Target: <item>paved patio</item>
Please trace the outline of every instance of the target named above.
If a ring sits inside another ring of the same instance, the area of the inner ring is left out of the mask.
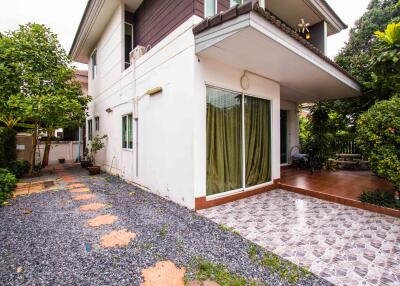
[[[282,190],[276,190],[209,209],[199,211],[199,213],[216,222],[233,228],[246,238],[295,263],[308,267],[314,273],[337,285],[400,285],[400,220],[396,218],[334,203]]]

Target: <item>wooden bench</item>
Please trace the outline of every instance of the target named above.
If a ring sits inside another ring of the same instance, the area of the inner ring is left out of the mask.
[[[345,160],[333,159],[329,159],[329,161],[330,163],[335,165],[336,166],[341,165],[339,166],[346,167],[344,166],[350,167],[354,169],[359,165],[359,161],[354,160]]]

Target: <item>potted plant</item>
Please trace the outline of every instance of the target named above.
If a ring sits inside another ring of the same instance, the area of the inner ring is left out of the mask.
[[[89,150],[85,149],[83,155],[83,159],[80,160],[80,164],[82,168],[87,168],[93,166],[93,165],[90,160],[89,156],[88,151]]]
[[[65,162],[65,158],[59,158],[58,160],[60,164],[64,164]]]
[[[90,161],[93,165],[88,167],[89,174],[91,175],[95,175],[100,173],[100,166],[96,165],[95,162],[95,156],[97,152],[103,148],[104,148],[104,143],[105,142],[101,141],[107,137],[107,135],[103,135],[103,136],[96,135],[91,142],[90,147],[90,151],[89,155]]]

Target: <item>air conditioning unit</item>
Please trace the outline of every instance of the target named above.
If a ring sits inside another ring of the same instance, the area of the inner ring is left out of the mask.
[[[143,46],[137,45],[130,53],[130,63],[132,64],[138,59],[146,53],[146,48]]]

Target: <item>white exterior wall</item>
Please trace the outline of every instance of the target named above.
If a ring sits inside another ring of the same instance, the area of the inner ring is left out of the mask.
[[[298,107],[298,103],[297,103],[290,101],[281,100],[281,110],[287,110],[288,112],[288,146],[288,156],[291,157],[290,156],[298,153],[299,152],[298,148],[293,148],[294,146],[298,146],[299,148],[300,143],[299,142],[299,126]],[[291,149],[293,151],[290,153]],[[289,158],[289,162],[290,162],[290,158]]]
[[[123,59],[123,21],[124,9],[121,4],[115,11],[96,47],[97,55],[97,75],[93,81],[90,62],[89,67],[89,94],[94,98],[88,108],[90,116],[86,119],[92,119],[93,137],[97,134],[102,135],[106,134],[108,136],[105,140],[106,145],[104,149],[98,152],[96,156],[96,164],[101,165],[103,171],[120,176],[125,179],[130,180],[134,180],[135,150],[122,149],[122,116],[133,112],[133,99],[135,95],[134,82],[134,76],[132,68],[125,70]],[[99,115],[100,125],[100,130],[96,132],[94,118]],[[113,112],[105,112],[110,108]],[[133,142],[134,147],[137,142]]]
[[[97,76],[94,81],[89,71],[89,94],[94,98],[89,109],[90,117],[93,121],[93,136],[96,136],[94,117],[100,116],[100,135],[107,134],[106,147],[97,154],[96,163],[100,165],[104,171],[121,176],[124,179],[137,183],[153,192],[190,208],[194,208],[194,186],[193,163],[194,151],[193,132],[195,112],[194,98],[194,39],[192,31],[192,27],[201,21],[200,17],[194,16],[184,23],[126,70],[123,69],[122,30],[123,12],[122,7],[116,10],[97,46]],[[133,121],[133,150],[122,149],[122,115],[133,113],[134,105],[134,98],[143,96],[146,91],[157,86],[162,86],[162,93],[152,96],[145,95],[138,103],[138,131],[136,127],[136,120]],[[106,113],[107,108],[111,108],[113,112]]]
[[[192,31],[194,24],[199,22],[200,18],[193,16],[164,39],[135,63],[136,93],[139,97],[149,89],[159,86],[163,88],[162,93],[152,96],[144,96],[139,102],[138,109],[139,139],[138,144],[139,162],[138,177],[134,177],[136,182],[148,188],[152,191],[190,208],[194,208],[194,142],[193,137],[194,122],[196,115],[195,95],[193,91],[194,83],[194,39]]]
[[[94,98],[89,109],[90,116],[93,120],[93,135],[96,135],[94,117],[100,116],[100,135],[107,134],[106,147],[96,156],[96,163],[101,165],[103,170],[148,188],[150,191],[193,209],[195,205],[195,198],[206,196],[206,84],[228,89],[271,100],[272,114],[272,179],[280,179],[280,84],[273,81],[249,74],[250,88],[244,92],[239,84],[243,71],[205,58],[197,59],[192,27],[201,21],[199,17],[193,16],[138,60],[128,70],[123,70],[122,32],[123,7],[116,10],[97,47],[97,77],[93,81],[89,67],[89,94]],[[152,96],[143,96],[138,105],[138,131],[136,127],[136,121],[133,122],[133,150],[122,150],[122,116],[133,112],[135,97],[141,97],[147,90],[158,86],[163,88],[162,93]],[[289,108],[293,108],[292,104],[284,102]],[[110,113],[105,112],[107,108],[113,109]]]
[[[250,74],[246,74],[250,81],[250,86],[248,90],[242,90],[240,83],[240,79],[243,74],[243,71],[209,59],[202,57],[199,62],[195,62],[195,95],[196,117],[195,115],[196,124],[194,129],[195,155],[194,167],[195,169],[195,197],[202,197],[206,196],[206,84],[244,93],[249,95],[267,99],[271,101],[271,111],[272,127],[271,134],[272,138],[271,142],[272,168],[272,180],[280,178],[280,85],[274,81]]]

